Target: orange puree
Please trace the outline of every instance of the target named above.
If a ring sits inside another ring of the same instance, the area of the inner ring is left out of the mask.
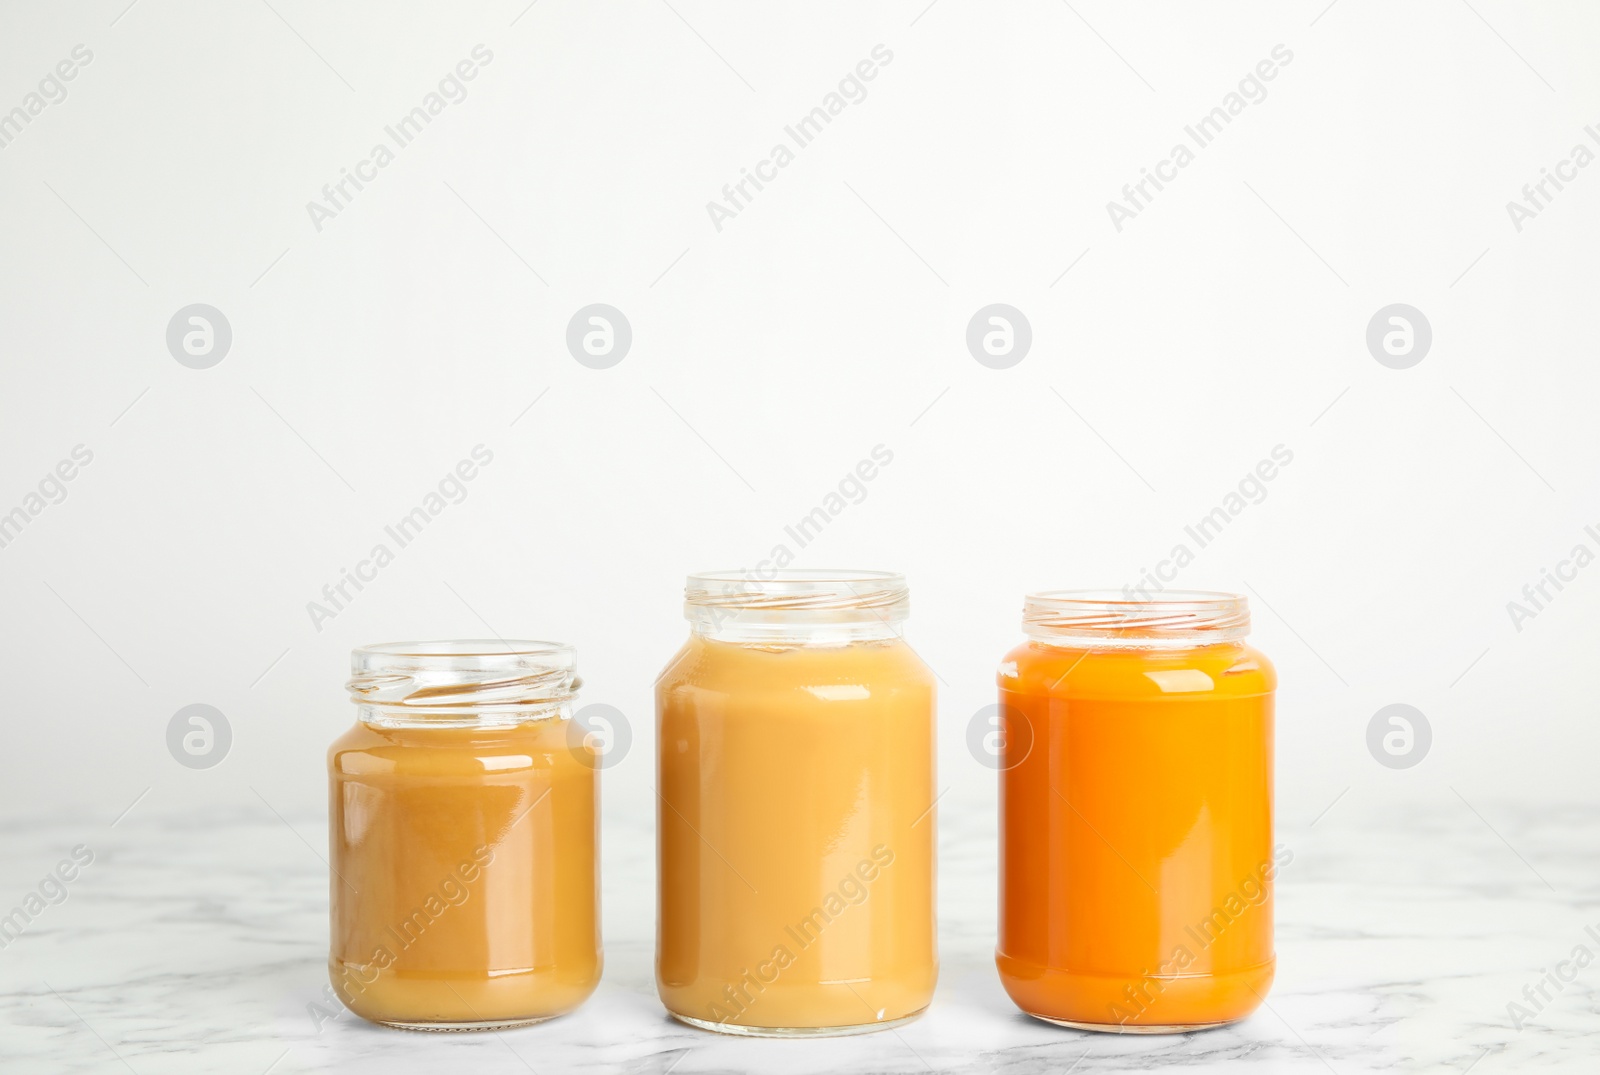
[[[515,1024],[543,1019],[572,1010],[594,990],[601,972],[596,895],[596,785],[594,769],[569,749],[568,721],[552,718],[498,727],[384,727],[358,721],[329,751],[332,936],[329,974],[344,1004],[368,1020],[423,1029]]]
[[[998,678],[1002,709],[1011,711],[1001,779],[1002,895],[997,963],[1005,988],[1021,1010],[1042,1018],[1095,1029],[1155,1032],[1237,1021],[1261,1004],[1274,975],[1272,814],[1274,669],[1262,654],[1241,643],[1091,648],[1082,639],[1023,643],[1006,656]]]
[[[934,688],[930,674],[906,644],[892,638],[829,645],[739,644],[696,635],[681,650],[658,684],[659,817],[658,989],[666,1008],[685,1021],[733,1033],[843,1032],[874,1029],[917,1015],[930,1002],[937,974],[934,910],[935,831],[933,766]]]

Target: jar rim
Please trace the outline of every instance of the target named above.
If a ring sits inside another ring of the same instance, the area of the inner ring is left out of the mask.
[[[351,651],[351,677],[346,686],[353,701],[362,707],[415,710],[537,709],[563,705],[575,698],[582,681],[577,676],[575,647],[560,642],[498,639],[467,639],[388,642],[357,647]]]
[[[907,604],[909,592],[904,575],[897,572],[847,569],[788,569],[760,575],[741,571],[708,571],[688,575],[685,585],[685,605],[696,607],[796,612],[891,608]]]
[[[510,639],[461,639],[457,640],[417,640],[369,644],[352,649],[352,663],[361,655],[368,654],[394,658],[414,658],[419,661],[439,661],[457,658],[461,659],[511,657],[539,654],[573,654],[574,648],[568,644],[550,641]]]
[[[1023,628],[1032,637],[1047,641],[1055,639],[1087,639],[1113,644],[1149,645],[1167,643],[1194,645],[1241,639],[1248,635],[1250,624],[1248,601],[1244,595],[1220,591],[1196,590],[1165,590],[1149,597],[1126,590],[1082,589],[1036,591],[1025,596]]]
[[[909,615],[909,590],[904,574],[890,571],[849,569],[784,569],[758,572],[729,570],[700,572],[687,576],[684,592],[684,617],[701,633],[755,638],[773,632],[775,637],[813,628],[842,628],[851,636],[872,637],[892,632]]]

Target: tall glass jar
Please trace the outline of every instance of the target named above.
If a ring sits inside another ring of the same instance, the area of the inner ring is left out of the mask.
[[[745,1035],[790,1036],[858,1033],[893,1027],[918,1016],[931,1000],[936,981],[934,756],[935,690],[932,675],[899,634],[908,610],[907,584],[899,574],[856,571],[791,571],[770,579],[752,579],[731,571],[690,576],[684,605],[692,635],[658,679],[658,991],[673,1016],[701,1028]]]
[[[1274,671],[1266,657],[1244,643],[1250,620],[1244,596],[1170,590],[1147,602],[1109,592],[1057,591],[1029,595],[1023,616],[1027,640],[1005,656],[998,674],[1003,740],[1001,759],[1002,881],[997,966],[1010,997],[1027,1014],[1081,1029],[1152,1033],[1188,1031],[1241,1019],[1261,1004],[1274,976],[1273,879],[1279,867],[1272,845]]]
[[[537,1022],[572,1010],[595,990],[601,971],[598,904],[596,756],[570,718],[578,684],[573,648],[556,643],[491,640],[393,643],[355,649],[348,688],[357,708],[357,722],[330,747],[331,980],[338,997],[356,1014],[378,1023],[418,1030],[489,1029]]]

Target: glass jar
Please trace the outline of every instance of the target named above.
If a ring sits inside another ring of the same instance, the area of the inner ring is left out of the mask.
[[[930,1002],[937,976],[935,921],[935,688],[931,673],[898,634],[908,611],[908,590],[899,574],[854,571],[790,571],[763,581],[728,572],[690,576],[684,606],[692,635],[658,679],[658,991],[665,1006],[679,1020],[709,1030],[764,1036],[836,1035],[886,1029],[916,1018]]]
[[[570,1011],[593,992],[601,973],[597,871],[597,757],[570,717],[578,683],[573,648],[556,643],[491,640],[393,643],[355,649],[349,688],[359,719],[330,748],[331,977],[336,994],[355,1013],[374,1022],[417,1030],[489,1029],[533,1023]]]
[[[1274,976],[1273,879],[1279,866],[1272,846],[1274,671],[1266,657],[1244,643],[1250,621],[1245,597],[1220,593],[1167,591],[1149,602],[1093,590],[1035,593],[1026,599],[1023,627],[1029,639],[1005,656],[998,673],[1003,739],[1001,754],[1002,877],[997,965],[1006,991],[1026,1014],[1081,1029],[1149,1033],[1182,1032],[1240,1020],[1261,1004]]]

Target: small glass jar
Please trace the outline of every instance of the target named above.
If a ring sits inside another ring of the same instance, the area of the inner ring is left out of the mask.
[[[757,1036],[839,1035],[891,1028],[919,1016],[932,997],[937,976],[935,916],[935,688],[932,675],[898,633],[909,609],[905,580],[897,574],[852,571],[794,571],[759,581],[729,571],[690,576],[685,593],[691,636],[657,681],[659,894],[657,977],[660,998],[675,1018],[703,1029]]]
[[[598,900],[596,755],[570,717],[578,683],[573,648],[557,643],[489,640],[393,643],[355,649],[349,688],[359,719],[330,748],[331,975],[336,994],[354,1013],[377,1023],[417,1030],[492,1029],[537,1022],[572,1010],[593,992],[601,973]]]
[[[998,676],[1001,717],[1001,897],[997,965],[1007,993],[1026,1014],[1080,1029],[1144,1033],[1184,1032],[1240,1020],[1261,1004],[1274,977],[1273,880],[1279,866],[1272,844],[1274,668],[1264,655],[1244,643],[1250,621],[1245,597],[1221,593],[1168,591],[1147,602],[1109,592],[1059,591],[1029,595],[1023,619],[1028,639],[1004,657]]]

